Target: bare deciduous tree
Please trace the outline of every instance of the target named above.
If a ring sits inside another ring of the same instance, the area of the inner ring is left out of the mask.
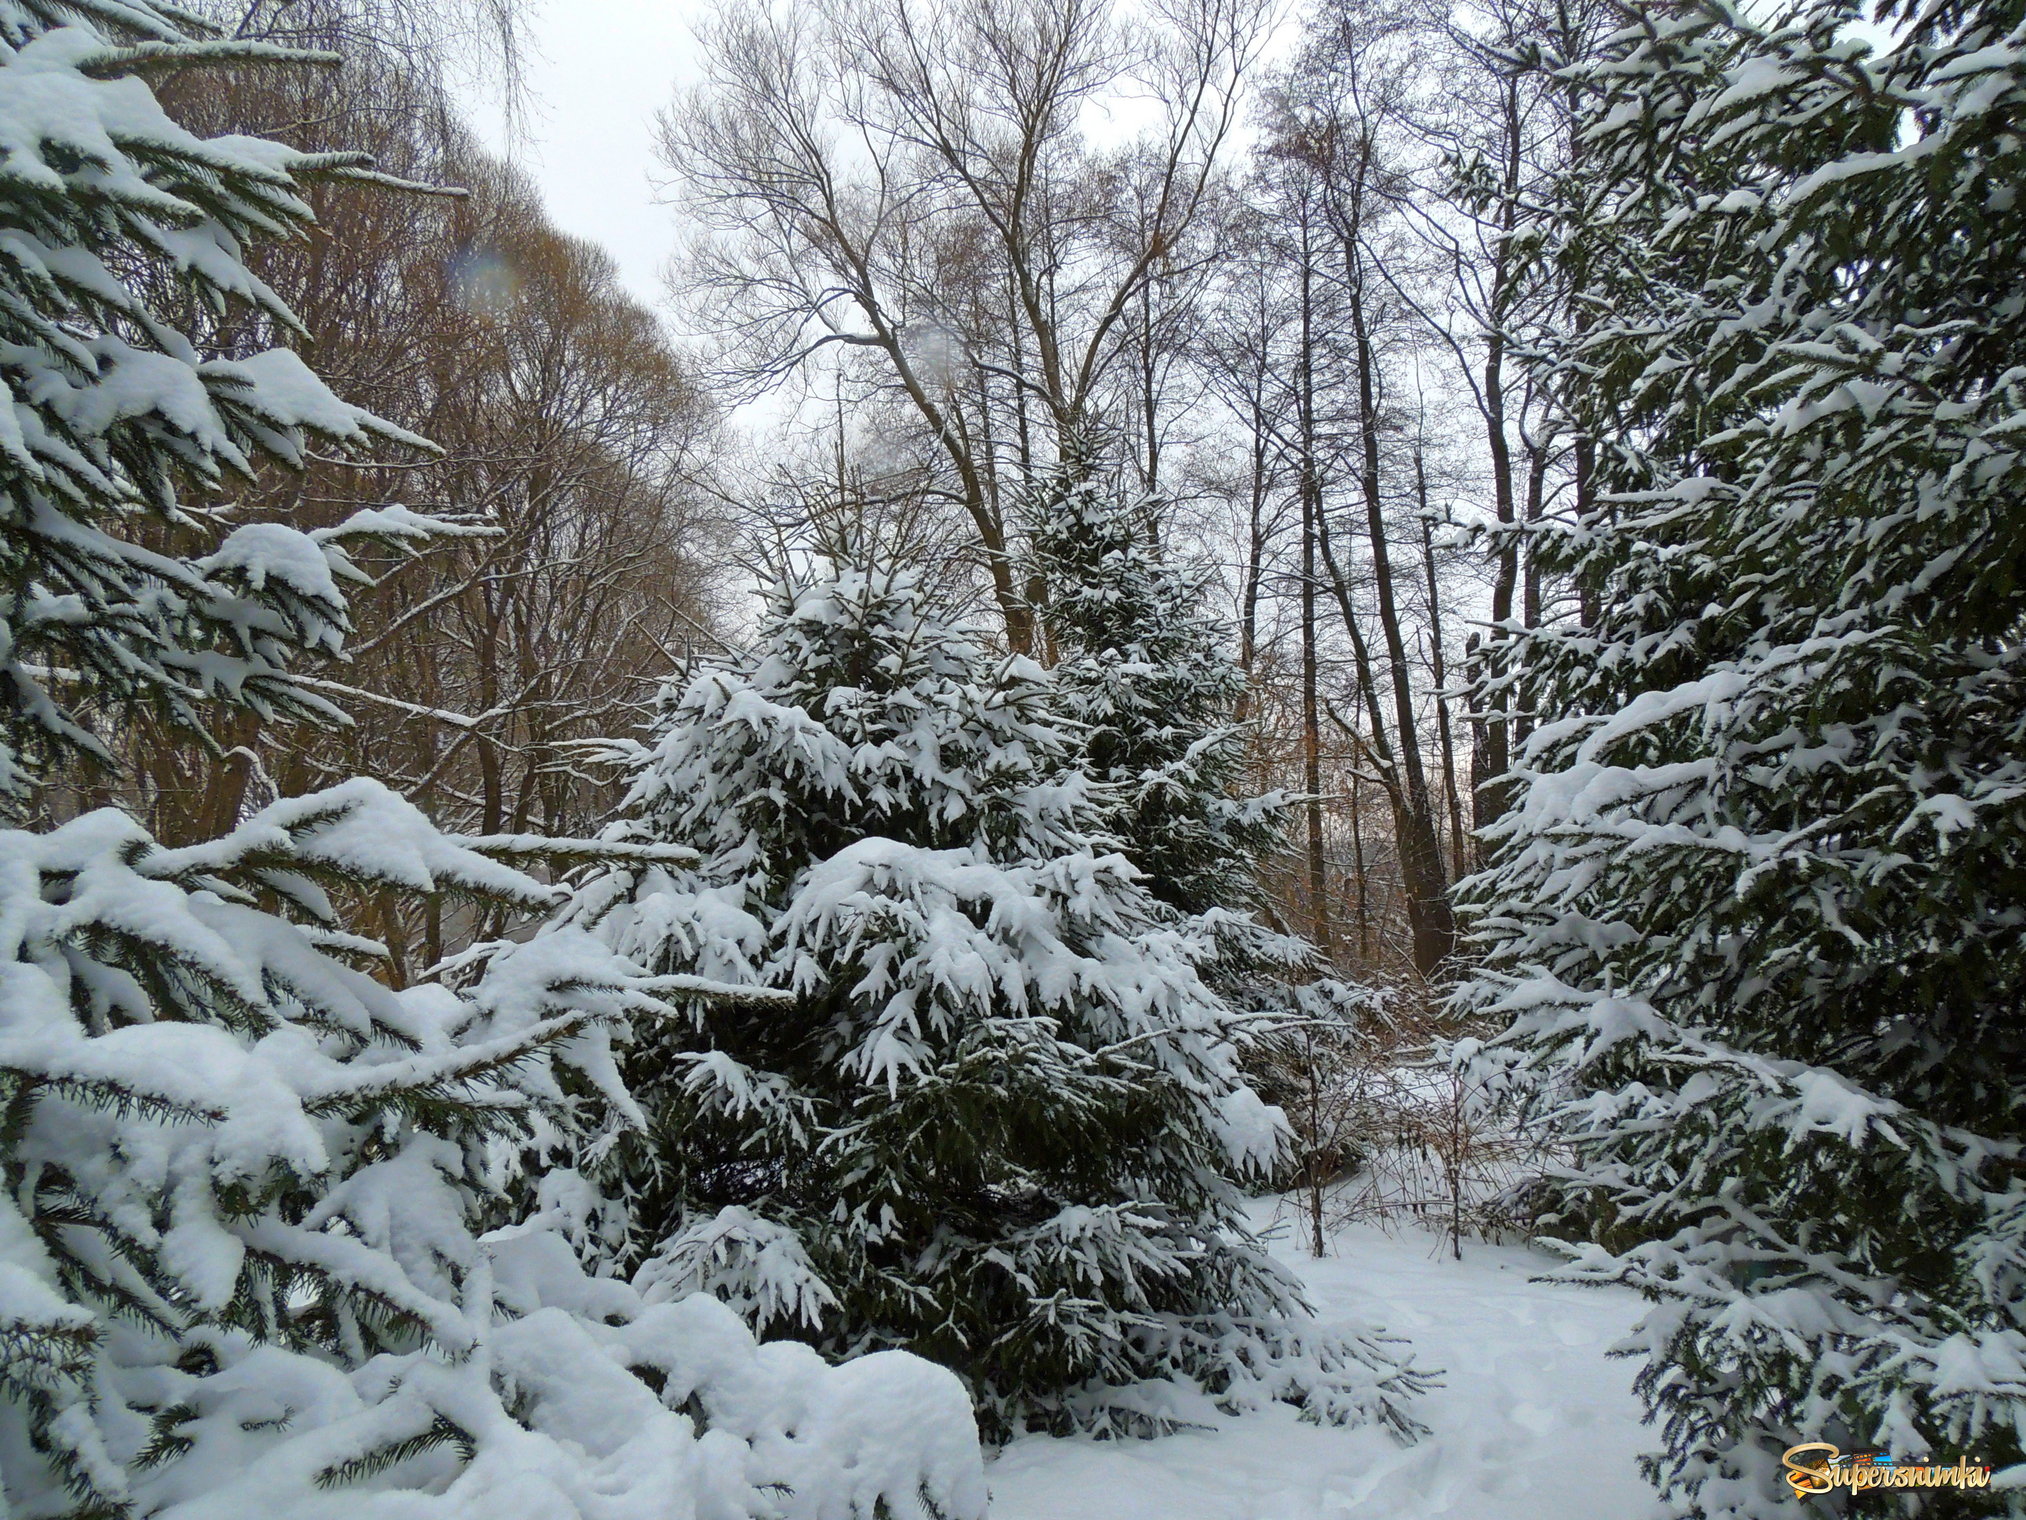
[[[935,491],[967,515],[1012,645],[1031,648],[1035,621],[1011,551],[1010,501],[1037,462],[1059,462],[1063,443],[1141,407],[1148,474],[1159,471],[1157,332],[1175,327],[1174,300],[1214,253],[1210,217],[1223,149],[1239,116],[1241,81],[1263,35],[1263,10],[1252,0],[1160,0],[1129,22],[1116,0],[834,0],[806,8],[730,0],[705,27],[706,81],[663,115],[661,144],[678,193],[706,230],[681,266],[678,284],[705,325],[730,339],[734,375],[750,392],[775,386],[830,354],[834,379],[850,393],[901,397],[931,450]],[[1090,114],[1121,99],[1141,109],[1146,124],[1109,149],[1092,140]]]

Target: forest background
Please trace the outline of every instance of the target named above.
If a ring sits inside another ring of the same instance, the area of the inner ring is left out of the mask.
[[[685,659],[739,638],[752,581],[850,521],[1012,649],[1050,657],[1037,628],[1049,598],[1023,537],[1022,492],[1082,437],[1170,555],[1208,571],[1242,671],[1256,785],[1305,797],[1267,886],[1282,918],[1347,968],[1420,982],[1452,948],[1451,893],[1503,799],[1491,785],[1526,726],[1492,672],[1499,633],[1559,611],[1515,532],[1575,504],[1583,452],[1511,353],[1517,334],[1559,318],[1557,292],[1520,286],[1503,232],[1566,151],[1562,104],[1512,67],[1513,49],[1573,36],[1585,23],[1563,7],[1323,7],[1296,21],[1224,0],[1188,0],[1148,28],[1118,5],[1059,0],[938,7],[929,48],[919,8],[873,4],[796,14],[728,6],[706,19],[658,131],[661,184],[686,233],[666,261],[667,305],[655,312],[626,288],[607,253],[556,230],[527,176],[482,146],[457,107],[485,77],[512,109],[523,19],[506,12],[439,15],[321,0],[227,17],[236,29],[346,52],[343,71],[246,70],[160,91],[196,130],[258,132],[309,147],[362,146],[398,176],[468,190],[424,202],[339,184],[317,188],[318,236],[261,251],[259,272],[305,319],[313,360],[341,393],[440,444],[441,460],[392,464],[320,461],[241,505],[312,529],[388,499],[499,529],[374,571],[355,605],[350,661],[313,679],[353,720],[339,735],[235,716],[220,766],[186,736],[137,722],[118,735],[129,769],[45,793],[52,814],[118,799],[170,842],[211,837],[247,809],[352,773],[385,778],[449,827],[476,833],[595,833],[617,796],[583,746],[631,731]],[[390,904],[382,924],[401,976],[435,963],[477,926],[401,920]]]

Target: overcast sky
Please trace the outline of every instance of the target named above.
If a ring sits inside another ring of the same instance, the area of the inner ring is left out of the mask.
[[[518,163],[540,186],[552,219],[565,230],[598,243],[615,257],[627,287],[650,305],[662,305],[661,267],[673,245],[672,211],[656,203],[651,183],[653,120],[680,78],[689,77],[694,51],[690,30],[699,0],[539,0],[533,11],[528,78],[534,100],[520,140],[512,144],[504,134],[497,101],[489,95],[471,98],[470,111],[481,134]]]

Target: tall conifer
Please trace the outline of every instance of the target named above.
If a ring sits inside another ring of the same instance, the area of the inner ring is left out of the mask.
[[[1473,915],[1485,962],[1465,1001],[1511,1021],[1489,1054],[1536,1084],[1580,1161],[1565,1189],[1579,1278],[1633,1283],[1656,1301],[1636,1339],[1662,1446],[1650,1471],[1678,1515],[1769,1517],[1792,1512],[1778,1458],[1802,1439],[1941,1460],[2019,1461],[2026,1414],[2026,1190],[2019,1173],[2026,1090],[2026,499],[2026,333],[2018,271],[2026,250],[2026,57],[2016,4],[1884,5],[1892,40],[1875,53],[1851,34],[1848,6],[1812,3],[1773,17],[1699,0],[1630,8],[1599,64],[1567,74],[1580,99],[1578,153],[1553,218],[1533,232],[1583,301],[1551,375],[1599,459],[1592,506],[1541,538],[1542,559],[1577,586],[1588,617],[1525,635],[1519,654],[1542,723],[1522,755]],[[1897,1498],[1907,1514],[2020,1512],[2015,1500],[1916,1489]]]

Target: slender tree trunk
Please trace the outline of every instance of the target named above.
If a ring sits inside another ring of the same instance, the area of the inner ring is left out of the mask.
[[[1316,594],[1318,579],[1316,559],[1317,527],[1320,515],[1320,480],[1316,457],[1313,352],[1313,305],[1309,261],[1304,258],[1301,281],[1300,419],[1302,432],[1300,633],[1301,637],[1301,687],[1308,882],[1314,940],[1326,959],[1334,956],[1334,942],[1328,898],[1320,760],[1320,713],[1318,689]]]
[[[1358,938],[1358,954],[1361,962],[1370,962],[1370,918],[1369,897],[1362,826],[1361,798],[1362,778],[1357,767],[1358,758],[1354,746],[1350,784],[1350,815],[1355,881],[1355,909]]]
[[[1146,459],[1144,476],[1146,489],[1150,492],[1158,490],[1160,451],[1158,422],[1157,371],[1159,355],[1154,333],[1151,291],[1153,282],[1148,281],[1140,288],[1139,297],[1141,309],[1140,356],[1141,407],[1143,414]]]
[[[1301,588],[1301,666],[1303,751],[1308,881],[1314,939],[1326,958],[1334,954],[1334,939],[1329,908],[1321,777],[1320,713],[1318,696],[1315,541],[1313,504],[1308,492],[1303,492],[1303,576]]]
[[[1369,646],[1357,617],[1348,582],[1334,552],[1327,513],[1317,513],[1317,543],[1353,652],[1357,693],[1373,732],[1367,748],[1392,806],[1399,808],[1400,788],[1398,770],[1386,728]]]
[[[1267,438],[1262,405],[1256,390],[1251,402],[1253,415],[1246,557],[1241,594],[1240,639],[1239,660],[1246,680],[1235,705],[1234,719],[1241,724],[1250,720],[1253,701],[1253,676],[1257,657],[1259,604],[1261,596],[1266,549],[1265,508],[1267,497]]]
[[[1521,623],[1527,629],[1539,627],[1542,613],[1540,572],[1531,536],[1527,540],[1522,580]],[[1544,514],[1548,455],[1545,448],[1533,448],[1528,473],[1528,482],[1524,521],[1530,528],[1537,526]],[[1512,759],[1517,759],[1534,728],[1534,714],[1525,683],[1515,683],[1510,709]],[[1577,459],[1579,490],[1583,466],[1580,452]]]
[[[1452,949],[1454,923],[1421,753],[1413,700],[1412,679],[1396,596],[1382,499],[1376,359],[1363,300],[1360,269],[1351,269],[1349,304],[1359,398],[1362,465],[1360,484],[1364,501],[1378,615],[1388,657],[1403,792],[1396,827],[1416,969],[1430,975]],[[1359,253],[1350,245],[1345,256],[1355,267]]]
[[[1312,1237],[1312,1254],[1319,1260],[1325,1257],[1323,1149],[1324,1132],[1323,1075],[1313,1029],[1304,1030],[1306,1071],[1310,1112],[1308,1158],[1309,1208]]]
[[[1414,455],[1417,497],[1421,515],[1424,563],[1428,598],[1430,674],[1435,687],[1439,745],[1453,856],[1453,880],[1467,875],[1467,841],[1457,780],[1457,762],[1449,703],[1443,689],[1446,683],[1446,666],[1441,617],[1441,593],[1433,548],[1432,524],[1430,520],[1424,453],[1417,439]]]
[[[1511,295],[1511,238],[1518,210],[1522,124],[1516,82],[1508,81],[1502,101],[1504,162],[1497,251],[1489,298],[1486,355],[1481,378],[1488,461],[1491,469],[1494,511],[1499,530],[1490,604],[1491,637],[1479,647],[1495,663],[1501,654],[1505,638],[1500,632],[1511,619],[1519,569],[1519,548],[1512,532],[1517,520],[1514,472],[1508,429],[1505,368],[1508,338],[1503,328]],[[1482,777],[1473,790],[1473,817],[1479,829],[1498,819],[1510,804],[1510,787],[1505,780],[1511,761],[1510,696],[1504,688],[1488,693],[1482,718]]]

